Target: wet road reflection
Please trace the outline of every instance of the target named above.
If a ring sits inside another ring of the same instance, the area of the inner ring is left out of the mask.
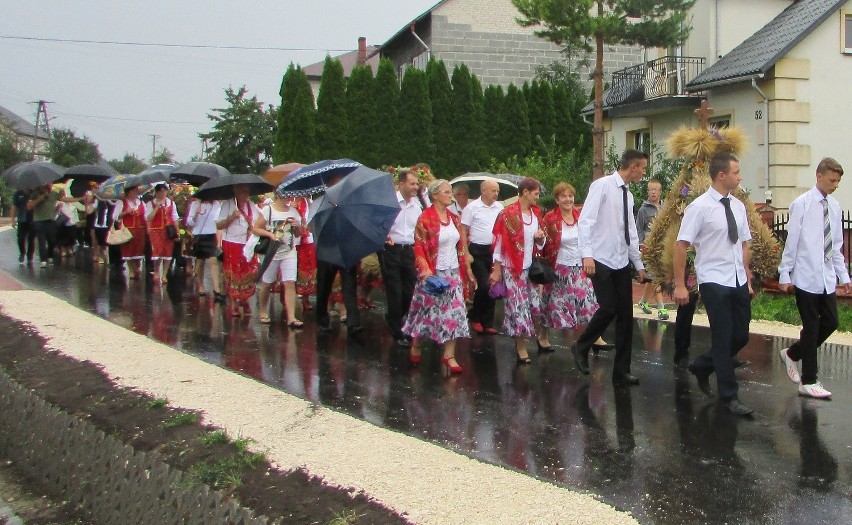
[[[459,344],[458,357],[466,372],[459,376],[443,376],[436,347],[425,349],[420,369],[409,369],[405,351],[395,346],[384,327],[380,310],[364,312],[364,333],[349,339],[344,326],[333,320],[333,333],[323,334],[314,329],[312,312],[305,314],[306,329],[293,331],[278,323],[261,326],[256,317],[233,320],[210,298],[196,298],[175,278],[163,290],[142,282],[129,283],[108,267],[93,265],[81,255],[56,269],[18,267],[11,231],[1,233],[0,243],[11,248],[0,254],[0,267],[33,289],[43,290],[113,322],[221,366],[227,367],[313,402],[338,409],[376,425],[407,433],[479,459],[576,489],[587,491],[632,514],[642,523],[852,523],[852,408],[852,363],[847,348],[832,346],[821,351],[821,378],[836,397],[831,403],[799,398],[774,354],[789,341],[754,335],[741,355],[753,364],[739,373],[742,400],[760,414],[753,422],[731,417],[699,391],[692,376],[671,366],[673,350],[672,325],[636,320],[633,372],[643,381],[639,388],[614,388],[609,379],[611,364],[607,354],[592,359],[592,374],[588,379],[575,372],[568,350],[576,333],[552,338],[557,353],[533,357],[532,366],[516,368],[511,338],[479,337]],[[709,338],[707,329],[695,328],[693,348],[705,348]],[[276,303],[275,320],[282,308]]]

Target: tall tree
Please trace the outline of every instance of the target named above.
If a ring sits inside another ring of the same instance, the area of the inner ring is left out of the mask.
[[[427,64],[426,73],[432,110],[433,134],[435,145],[435,155],[430,163],[433,173],[442,174],[447,172],[449,166],[448,156],[452,149],[452,138],[451,134],[452,124],[452,110],[451,106],[452,90],[448,72],[444,61],[436,61],[433,56]]]
[[[491,161],[505,162],[508,158],[502,144],[498,142],[505,124],[503,117],[504,91],[500,85],[488,85],[484,91],[484,100],[483,104],[485,119],[485,129],[487,158]]]
[[[51,132],[50,138],[48,142],[48,155],[52,162],[64,166],[73,166],[81,164],[92,164],[96,163],[102,159],[101,155],[96,144],[86,137],[77,137],[73,130],[62,128],[54,128]]]
[[[425,72],[413,67],[408,67],[404,75],[400,92],[398,135],[404,139],[400,142],[399,155],[399,162],[404,165],[411,165],[421,162],[431,163],[434,155],[435,149],[433,138],[432,110],[426,76]]]
[[[225,88],[226,107],[212,109],[208,116],[213,123],[213,130],[199,135],[203,139],[207,139],[209,143],[207,151],[209,161],[221,165],[233,173],[261,173],[269,167],[271,160],[275,124],[274,109],[271,105],[268,111],[264,109],[264,103],[259,101],[256,96],[248,97],[246,87],[242,86],[236,91],[231,87]]]
[[[124,174],[135,174],[142,171],[148,167],[146,163],[135,155],[130,153],[126,153],[122,159],[113,159],[107,162],[109,165],[119,173]]]
[[[522,159],[531,149],[531,142],[527,103],[522,91],[511,83],[508,88],[503,107],[503,120],[505,124],[498,140],[504,151],[507,159],[516,156]]]
[[[309,163],[318,160],[316,140],[316,113],[312,88],[308,79],[301,67],[289,68],[282,83],[281,91],[284,95],[278,112],[277,119],[280,131],[276,135],[276,141],[274,151],[274,159],[276,163],[296,162]]]
[[[533,150],[539,151],[539,143],[550,144],[555,131],[555,115],[553,93],[550,82],[535,80],[530,87],[529,112],[530,135],[532,140]]]
[[[165,147],[163,147],[152,156],[151,161],[151,165],[164,164],[174,164],[174,154],[169,150]]]
[[[593,170],[595,179],[603,176],[603,59],[604,45],[626,44],[647,47],[670,47],[683,42],[691,30],[688,20],[689,10],[696,0],[511,0],[522,16],[517,22],[525,27],[543,26],[534,33],[559,45],[566,45],[591,52],[593,42],[595,52],[594,85]]]
[[[398,164],[400,160],[400,143],[408,137],[401,137],[397,129],[399,96],[399,81],[396,71],[396,67],[389,59],[381,58],[374,82],[374,112],[376,139],[374,146],[378,160],[378,164]]]
[[[348,144],[348,116],[346,98],[346,81],[342,65],[339,60],[326,56],[324,67],[317,98],[317,113],[316,128],[317,146],[319,157],[323,159],[334,159],[346,157],[349,153]]]
[[[591,152],[591,129],[583,119],[581,115],[581,111],[588,98],[580,82],[555,82],[553,88],[554,122],[556,138],[556,143],[563,151],[574,150],[581,154]]]
[[[455,66],[451,79],[452,91],[451,103],[452,115],[450,134],[452,142],[447,173],[441,173],[440,176],[452,177],[468,171],[475,171],[481,168],[484,161],[484,149],[485,129],[484,114],[482,104],[482,93],[478,80],[473,79],[465,63]]]
[[[373,85],[374,81],[372,68],[368,65],[361,65],[353,68],[348,79],[346,96],[349,115],[348,123],[349,127],[348,135],[350,151],[349,156],[354,160],[368,166],[379,167],[381,164],[375,153],[374,146],[376,140],[373,96]]]

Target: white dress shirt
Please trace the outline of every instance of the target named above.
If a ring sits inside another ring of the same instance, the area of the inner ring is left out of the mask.
[[[622,187],[626,186],[620,174],[616,172],[611,175],[596,180],[591,184],[578,221],[581,253],[583,257],[591,257],[596,261],[612,269],[622,269],[632,262],[637,270],[645,270],[640,258],[638,237],[633,212],[634,199],[628,187],[627,196],[627,211],[630,246],[626,243],[624,235],[623,196]]]
[[[789,209],[789,220],[787,226],[787,237],[779,269],[779,284],[792,284],[797,288],[813,294],[834,293],[839,278],[841,284],[849,283],[850,279],[841,249],[843,242],[843,233],[841,221],[841,211],[838,201],[830,195],[825,196],[815,187],[794,200]],[[823,210],[822,199],[827,199],[832,242],[831,254],[828,258],[824,256]]]
[[[388,235],[395,244],[404,245],[413,245],[415,229],[417,221],[422,211],[418,198],[414,195],[407,204],[398,190],[397,197],[401,210],[391,228]]]
[[[178,223],[179,217],[175,204],[170,198],[166,198],[161,206],[161,207],[166,208],[166,211],[170,216],[173,223]],[[149,217],[155,208],[155,202],[152,200],[144,204],[144,206],[146,223],[151,224]]]
[[[447,209],[452,213],[458,217],[461,217],[463,210],[463,208],[455,201],[450,204]]]
[[[208,235],[217,233],[216,223],[219,219],[221,204],[219,201],[213,201],[205,202],[195,199],[190,204],[186,219],[186,223],[191,229],[192,235]]]
[[[260,216],[261,212],[257,205],[251,201],[247,201],[251,211],[249,215],[251,222],[248,222],[242,214],[222,231],[222,240],[240,244],[244,244],[247,242],[251,227],[256,219]],[[222,221],[228,218],[236,209],[236,201],[232,199],[221,201],[220,211],[218,221]]]
[[[713,283],[729,287],[741,286],[747,283],[743,259],[743,243],[752,240],[744,204],[730,194],[730,206],[738,229],[738,242],[730,243],[725,207],[720,200],[723,196],[711,186],[706,192],[698,197],[686,208],[677,239],[694,245],[696,249],[695,265],[698,284]]]
[[[493,228],[496,221],[497,217],[504,207],[502,203],[495,201],[490,205],[485,205],[480,197],[476,200],[469,202],[462,212],[461,219],[461,224],[469,228],[468,242],[473,244],[490,245],[493,240]]]

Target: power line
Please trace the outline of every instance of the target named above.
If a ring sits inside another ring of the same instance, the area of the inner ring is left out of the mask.
[[[236,50],[263,51],[302,51],[309,52],[316,51],[339,52],[349,52],[354,49],[298,48],[275,47],[263,46],[240,46],[197,44],[153,43],[126,41],[116,41],[94,40],[50,38],[40,37],[31,37],[12,35],[0,35],[0,39],[63,43],[93,44],[104,45],[131,46],[178,48],[203,49]]]
[[[110,120],[136,122],[158,123],[177,124],[191,124],[195,125],[200,124],[209,124],[209,122],[191,121],[177,121],[163,120],[141,119],[125,118],[91,115],[78,114],[62,112],[57,112],[59,115],[101,119]]]

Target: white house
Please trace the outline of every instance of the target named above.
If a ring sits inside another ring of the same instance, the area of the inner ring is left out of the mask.
[[[4,127],[14,134],[16,142],[15,146],[18,150],[33,154],[35,160],[45,160],[45,158],[49,136],[47,132],[40,127],[37,130],[33,123],[27,121],[18,115],[4,107],[0,106],[0,126]]]
[[[741,159],[743,183],[755,202],[770,200],[775,207],[786,208],[793,199],[813,185],[816,166],[823,157],[832,156],[852,172],[852,151],[847,144],[852,132],[852,112],[849,102],[852,97],[852,0],[698,0],[692,9],[692,34],[681,48],[665,50],[648,50],[646,61],[612,74],[611,87],[604,95],[606,143],[614,142],[617,149],[643,146],[649,141],[662,144],[671,131],[682,125],[695,126],[694,110],[705,97],[714,113],[709,122],[718,126],[739,125],[747,132],[751,146]],[[841,202],[850,202],[852,183],[846,181],[835,194]],[[591,115],[591,105],[583,113]]]

